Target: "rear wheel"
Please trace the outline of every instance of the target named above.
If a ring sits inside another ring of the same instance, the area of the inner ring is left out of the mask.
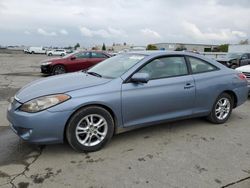
[[[232,111],[233,105],[233,101],[232,97],[228,94],[226,93],[222,93],[217,99],[214,104],[213,107],[213,108],[208,117],[208,120],[212,122],[212,123],[221,124],[226,122],[230,116]]]
[[[48,56],[52,56],[52,53],[49,53]]]
[[[53,70],[52,73],[54,75],[62,74],[66,73],[65,67],[62,65],[55,65],[53,69],[51,70]]]
[[[81,152],[87,152],[96,151],[102,148],[112,137],[114,130],[114,122],[112,117],[108,111],[100,107],[96,106],[91,106],[93,107],[88,107],[81,109],[73,115],[68,124],[66,131],[66,136],[69,143],[74,150]]]

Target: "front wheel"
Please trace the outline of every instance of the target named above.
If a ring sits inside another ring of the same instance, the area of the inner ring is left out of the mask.
[[[100,107],[96,106],[92,106],[81,109],[74,114],[71,118],[67,126],[66,131],[66,135],[68,142],[73,149],[80,152],[89,152],[96,151],[100,149],[112,138],[114,131],[114,122],[112,117],[108,111]]]
[[[228,94],[226,93],[222,93],[216,100],[213,106],[213,108],[208,117],[208,120],[212,122],[212,123],[219,124],[225,123],[227,121],[231,114],[233,106],[233,101],[232,97]]]
[[[52,70],[52,74],[55,75],[62,74],[66,73],[65,67],[62,65],[55,65],[53,69]]]

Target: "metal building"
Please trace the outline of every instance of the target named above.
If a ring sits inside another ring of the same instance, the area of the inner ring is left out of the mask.
[[[152,45],[155,45],[158,49],[163,50],[186,50],[190,51],[207,52],[211,52],[213,49],[214,48],[218,47],[218,45],[202,44],[196,44],[180,43],[157,43]]]

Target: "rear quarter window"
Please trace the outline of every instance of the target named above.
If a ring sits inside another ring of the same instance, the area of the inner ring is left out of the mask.
[[[189,60],[192,72],[192,73],[196,74],[197,73],[202,73],[214,71],[219,69],[217,67],[213,65],[208,62],[205,61],[198,58],[192,57],[188,57],[188,61]]]

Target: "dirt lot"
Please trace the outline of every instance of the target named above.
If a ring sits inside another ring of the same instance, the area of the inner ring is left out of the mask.
[[[9,97],[13,96],[18,89],[33,80],[42,78],[39,68],[39,62],[47,57],[43,55],[5,54],[0,54],[0,176],[0,187],[18,187],[22,188],[33,187],[169,187],[208,188],[215,187],[250,188],[250,119],[250,100],[240,107],[234,110],[230,119],[225,125],[213,125],[202,119],[185,120],[163,125],[158,125],[118,135],[102,150],[94,153],[76,153],[66,144],[39,147],[22,142],[9,128],[5,115]]]

